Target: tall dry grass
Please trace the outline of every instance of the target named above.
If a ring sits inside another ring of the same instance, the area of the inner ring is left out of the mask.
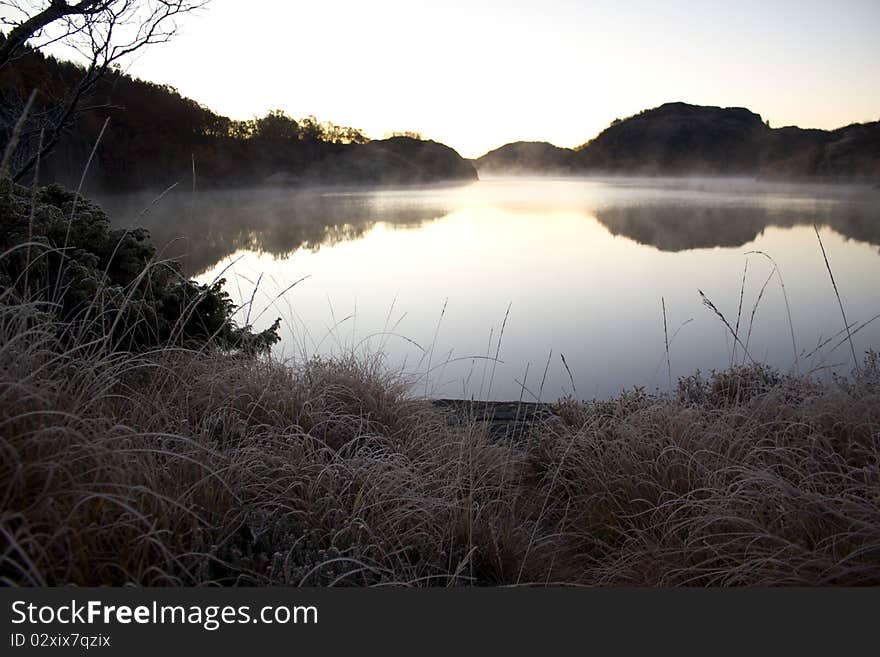
[[[169,348],[137,355],[113,351],[105,345],[69,345],[50,313],[35,304],[0,304],[0,571],[5,584],[252,584],[361,585],[626,584],[631,585],[880,584],[880,365],[874,353],[851,378],[822,383],[753,366],[680,380],[677,395],[649,395],[637,390],[603,402],[559,402],[557,420],[532,427],[521,441],[495,441],[479,423],[451,423],[427,401],[411,399],[407,383],[374,361],[314,360],[296,369],[265,359]]]
[[[117,584],[286,583],[301,584],[455,583],[503,580],[516,528],[515,515],[525,458],[489,441],[486,430],[470,426],[453,432],[428,402],[410,400],[402,383],[372,366],[350,361],[312,361],[297,371],[265,359],[170,349],[137,355],[70,346],[56,337],[64,329],[36,307],[17,304],[0,306],[0,493],[2,497],[0,571],[6,584]],[[487,549],[474,550],[476,540],[486,541]]]
[[[566,406],[566,429],[544,437],[543,461],[552,475],[547,484],[550,524],[565,536],[582,580],[598,584],[673,585],[847,585],[880,583],[880,372],[876,355],[871,353],[854,380],[820,384],[796,376],[776,377],[762,367],[739,367],[715,375],[707,381],[694,377],[680,381],[678,399],[658,398],[635,392],[610,401]]]

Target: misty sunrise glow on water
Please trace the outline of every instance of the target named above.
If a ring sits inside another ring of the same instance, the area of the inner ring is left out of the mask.
[[[552,400],[569,393],[581,398],[610,395],[630,386],[668,389],[662,299],[665,303],[673,378],[749,359],[716,314],[701,301],[701,290],[738,332],[753,358],[784,369],[848,372],[853,364],[840,313],[813,225],[817,224],[849,319],[857,355],[880,340],[880,320],[861,326],[880,312],[880,190],[835,186],[778,185],[747,180],[555,179],[503,178],[455,186],[338,191],[247,190],[169,194],[139,217],[170,256],[182,254],[189,273],[202,283],[225,276],[227,289],[241,309],[240,318],[262,328],[281,316],[283,339],[276,353],[298,359],[318,354],[385,353],[389,364],[414,374],[417,393],[435,397]],[[104,198],[103,203],[119,225],[130,225],[150,203],[150,196]],[[793,340],[781,281],[788,296]],[[278,298],[284,289],[304,277],[308,277]]]

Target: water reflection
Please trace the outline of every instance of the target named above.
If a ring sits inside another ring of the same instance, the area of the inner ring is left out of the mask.
[[[145,194],[106,197],[97,199],[118,227],[140,225],[149,229],[156,243],[163,247],[163,255],[181,260],[188,275],[197,275],[238,251],[252,251],[284,258],[302,248],[313,250],[360,238],[378,221],[400,229],[415,228],[444,214],[444,209],[407,202],[407,198],[383,200],[373,195],[311,192],[288,192],[276,189],[251,189],[220,192],[199,193],[173,192],[156,201],[156,196]]]
[[[735,321],[741,296],[744,317],[752,317],[752,305],[761,299],[750,344],[751,355],[776,366],[844,372],[851,366],[833,348],[837,341],[807,359],[814,346],[841,330],[838,308],[812,226],[818,224],[851,322],[865,322],[879,312],[875,281],[880,280],[880,190],[762,185],[750,181],[546,180],[490,180],[456,187],[300,192],[257,190],[204,194],[175,190],[139,217],[152,200],[149,195],[102,200],[117,225],[146,224],[169,254],[185,252],[187,271],[205,282],[223,274],[233,300],[244,307],[254,298],[258,329],[278,316],[283,318],[280,355],[296,357],[341,352],[385,353],[390,362],[417,376],[418,390],[433,396],[529,399],[533,393],[549,400],[565,393],[601,397],[633,385],[667,386],[660,300],[664,297],[671,332],[683,327],[671,346],[672,377],[729,365],[733,343],[716,316],[703,307],[697,289],[704,290],[720,310]],[[773,266],[764,257],[744,255],[755,248],[772,255],[784,276],[797,342],[794,354],[785,302],[776,281],[763,288]],[[879,320],[855,335],[857,352],[880,344]],[[278,299],[278,293],[306,275],[308,279]],[[501,362],[489,366],[485,356],[498,352]],[[749,262],[744,291],[743,266]],[[572,373],[562,366],[562,353]]]
[[[461,186],[388,190],[287,191],[279,189],[255,189],[204,193],[174,190],[156,201],[156,195],[143,194],[98,198],[117,226],[141,225],[149,228],[156,242],[165,247],[164,254],[183,260],[187,273],[196,276],[237,251],[253,251],[283,258],[302,248],[313,250],[360,238],[378,222],[400,229],[415,228],[472,205],[489,205],[511,212],[530,213],[572,209],[603,224],[612,234],[666,251],[719,247],[738,247],[752,241],[769,226],[786,227],[817,224],[828,227],[847,238],[880,246],[880,191],[823,186],[819,192],[806,186],[770,186],[747,181],[735,185],[721,181],[666,181],[625,179],[605,181],[535,181],[506,179]]]
[[[820,201],[790,205],[772,204],[707,204],[678,202],[611,206],[595,210],[595,216],[613,235],[626,237],[641,244],[653,246],[663,251],[679,251],[698,248],[725,247],[739,247],[754,240],[770,226],[785,227],[816,224],[830,228],[844,237],[880,246],[880,204],[860,200],[845,202]]]

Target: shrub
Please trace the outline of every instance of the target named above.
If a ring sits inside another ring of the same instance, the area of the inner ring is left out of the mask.
[[[249,327],[238,327],[232,319],[235,307],[223,289],[223,279],[204,286],[184,278],[179,263],[160,259],[147,231],[143,228],[113,229],[107,215],[97,205],[57,185],[32,190],[4,180],[0,184],[0,287],[8,302],[39,302],[66,324],[67,338],[82,341],[84,337],[112,343],[115,349],[139,350],[170,345],[202,346],[209,342],[222,348],[251,352],[265,351],[280,339],[277,332],[280,320],[264,331],[255,334]]]

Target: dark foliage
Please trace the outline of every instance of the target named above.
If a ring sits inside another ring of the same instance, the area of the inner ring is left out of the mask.
[[[200,285],[183,277],[178,262],[159,259],[146,229],[114,230],[102,208],[57,185],[32,190],[6,181],[0,183],[0,291],[9,301],[39,304],[66,323],[68,335],[62,337],[82,342],[83,335],[92,335],[97,342],[110,343],[114,349],[139,350],[175,345],[199,348],[209,344],[225,349],[253,353],[268,350],[279,338],[277,331],[280,320],[263,332],[253,333],[249,327],[238,327],[231,318],[235,308],[222,286],[222,279],[211,285]]]

